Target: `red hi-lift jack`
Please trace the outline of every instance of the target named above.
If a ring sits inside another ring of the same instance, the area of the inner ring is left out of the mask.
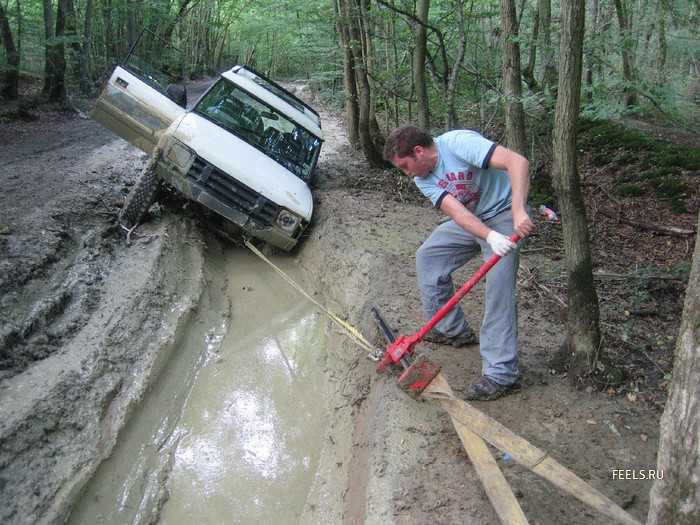
[[[441,367],[422,355],[414,359],[414,348],[445,316],[488,272],[502,257],[498,255],[494,255],[483,264],[475,273],[436,313],[417,333],[409,336],[395,336],[376,307],[371,307],[375,318],[389,345],[382,359],[376,369],[378,373],[383,373],[389,366],[400,364],[404,370],[399,378],[399,387],[417,396],[421,394],[440,371]],[[521,238],[518,234],[514,234],[509,239],[516,244]]]

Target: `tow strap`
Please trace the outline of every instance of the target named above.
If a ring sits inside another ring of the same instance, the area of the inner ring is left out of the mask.
[[[265,262],[279,274],[287,283],[319,308],[326,316],[343,330],[350,339],[354,341],[357,345],[368,353],[368,358],[374,361],[378,361],[385,350],[373,346],[367,340],[356,328],[336,315],[306,292],[305,290],[271,261],[250,242],[248,238],[244,238],[243,241],[247,248]]]

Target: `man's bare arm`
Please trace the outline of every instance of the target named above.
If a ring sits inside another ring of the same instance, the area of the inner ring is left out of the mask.
[[[484,224],[479,218],[472,213],[460,202],[453,196],[448,193],[443,199],[440,205],[441,211],[453,219],[457,224],[470,233],[482,239],[486,239],[491,229]]]
[[[497,146],[494,151],[489,162],[489,167],[506,171],[510,179],[512,191],[512,208],[514,227],[515,231],[522,237],[528,236],[535,227],[526,211],[526,206],[529,189],[529,164],[526,158],[515,152],[501,146]]]

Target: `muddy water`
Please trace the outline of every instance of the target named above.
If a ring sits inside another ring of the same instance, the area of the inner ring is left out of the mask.
[[[324,341],[320,316],[255,256],[241,249],[231,249],[221,257],[210,258],[210,296],[176,358],[132,420],[111,458],[103,464],[70,520],[72,524],[103,523],[147,523],[156,520],[163,524],[220,523],[286,523],[294,521],[301,513],[317,464],[325,422],[321,365]],[[293,275],[298,272],[291,258],[279,258],[276,262]],[[221,320],[222,305],[231,300],[231,318],[227,321]]]

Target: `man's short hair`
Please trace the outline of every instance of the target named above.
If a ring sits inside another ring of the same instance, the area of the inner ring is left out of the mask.
[[[394,129],[387,138],[383,152],[383,156],[385,160],[390,161],[395,157],[403,158],[410,155],[414,155],[413,150],[415,146],[429,147],[434,144],[433,138],[429,133],[422,129],[412,125],[407,125]]]

